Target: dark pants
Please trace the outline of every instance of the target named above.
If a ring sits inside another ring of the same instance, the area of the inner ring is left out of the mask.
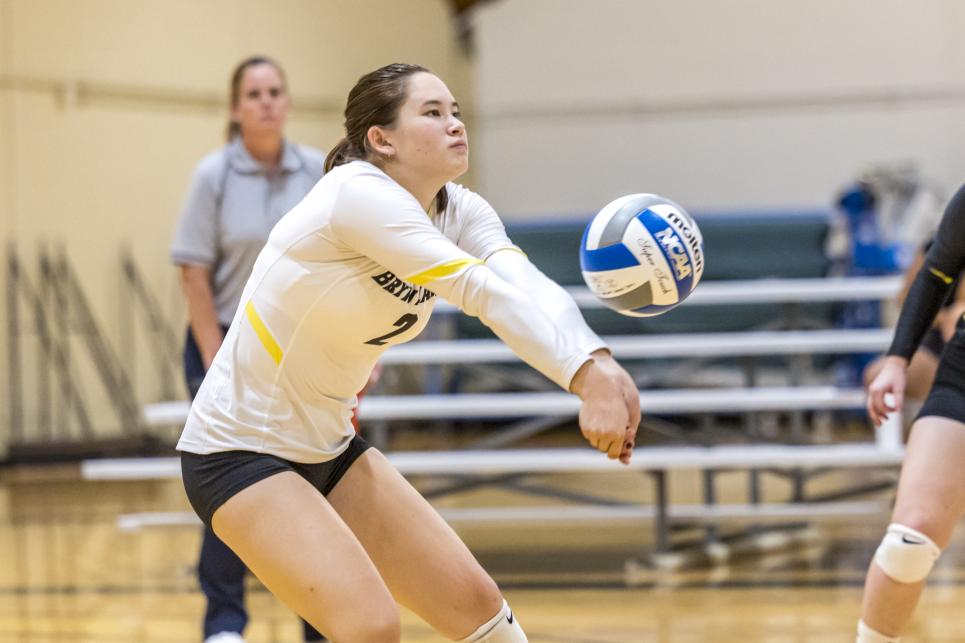
[[[199,583],[207,601],[204,623],[204,638],[210,637],[220,632],[234,632],[242,634],[248,619],[244,604],[244,580],[246,568],[241,559],[208,528],[204,527],[198,570]],[[189,328],[187,332],[183,357],[186,383],[192,400],[196,395],[204,378],[205,370],[199,349]],[[307,622],[303,621],[305,641],[326,641],[324,637]],[[222,327],[223,333],[228,331],[226,327]]]

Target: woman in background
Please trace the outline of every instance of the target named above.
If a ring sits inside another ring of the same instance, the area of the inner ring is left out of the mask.
[[[226,146],[206,156],[197,166],[171,250],[172,262],[180,268],[190,325],[186,337],[184,353],[185,378],[192,400],[222,343],[257,256],[276,222],[303,198],[323,175],[324,153],[284,139],[284,129],[290,105],[285,75],[279,64],[265,57],[251,57],[239,63],[230,79],[230,115]],[[207,600],[203,634],[208,643],[240,642],[248,619],[244,604],[244,563],[205,525],[198,569],[199,581]],[[318,641],[325,639],[306,623],[305,640]]]

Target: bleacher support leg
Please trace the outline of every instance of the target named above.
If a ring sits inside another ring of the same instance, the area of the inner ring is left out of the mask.
[[[667,512],[667,505],[668,501],[666,479],[667,472],[659,469],[650,472],[654,482],[654,491],[655,513],[654,532],[655,554],[664,554],[670,552],[670,527]]]
[[[902,413],[898,412],[894,412],[889,414],[881,426],[876,428],[875,437],[876,445],[883,450],[900,450],[903,446],[903,420]]]
[[[704,499],[704,505],[713,506],[716,502],[715,476],[713,470],[704,470],[702,472]],[[710,525],[705,529],[707,543],[718,541],[718,534],[716,526]]]

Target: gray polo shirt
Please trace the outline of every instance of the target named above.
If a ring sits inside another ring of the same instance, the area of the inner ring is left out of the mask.
[[[285,142],[280,166],[275,176],[269,177],[261,166],[248,152],[239,138],[235,138],[231,143],[202,159],[195,170],[185,206],[171,248],[171,259],[175,265],[199,265],[211,268],[214,299],[220,323],[227,325],[232,320],[251,270],[274,225],[311,190],[323,174],[324,154],[312,148]]]

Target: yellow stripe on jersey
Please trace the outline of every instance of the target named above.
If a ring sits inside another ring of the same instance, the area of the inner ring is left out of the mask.
[[[941,271],[935,268],[930,268],[929,271],[934,275],[943,280],[946,285],[952,283],[953,279]]]
[[[435,280],[449,276],[458,272],[471,265],[476,265],[484,263],[482,260],[473,258],[463,258],[443,263],[406,278],[406,280],[416,285],[425,285]]]
[[[283,351],[256,311],[251,300],[246,305],[246,315],[260,341],[277,366],[281,362],[283,355]]]
[[[524,257],[528,259],[528,256],[523,250],[516,246],[504,246],[497,249],[493,251],[488,255],[487,260],[498,252],[507,250],[516,252],[520,254]]]

